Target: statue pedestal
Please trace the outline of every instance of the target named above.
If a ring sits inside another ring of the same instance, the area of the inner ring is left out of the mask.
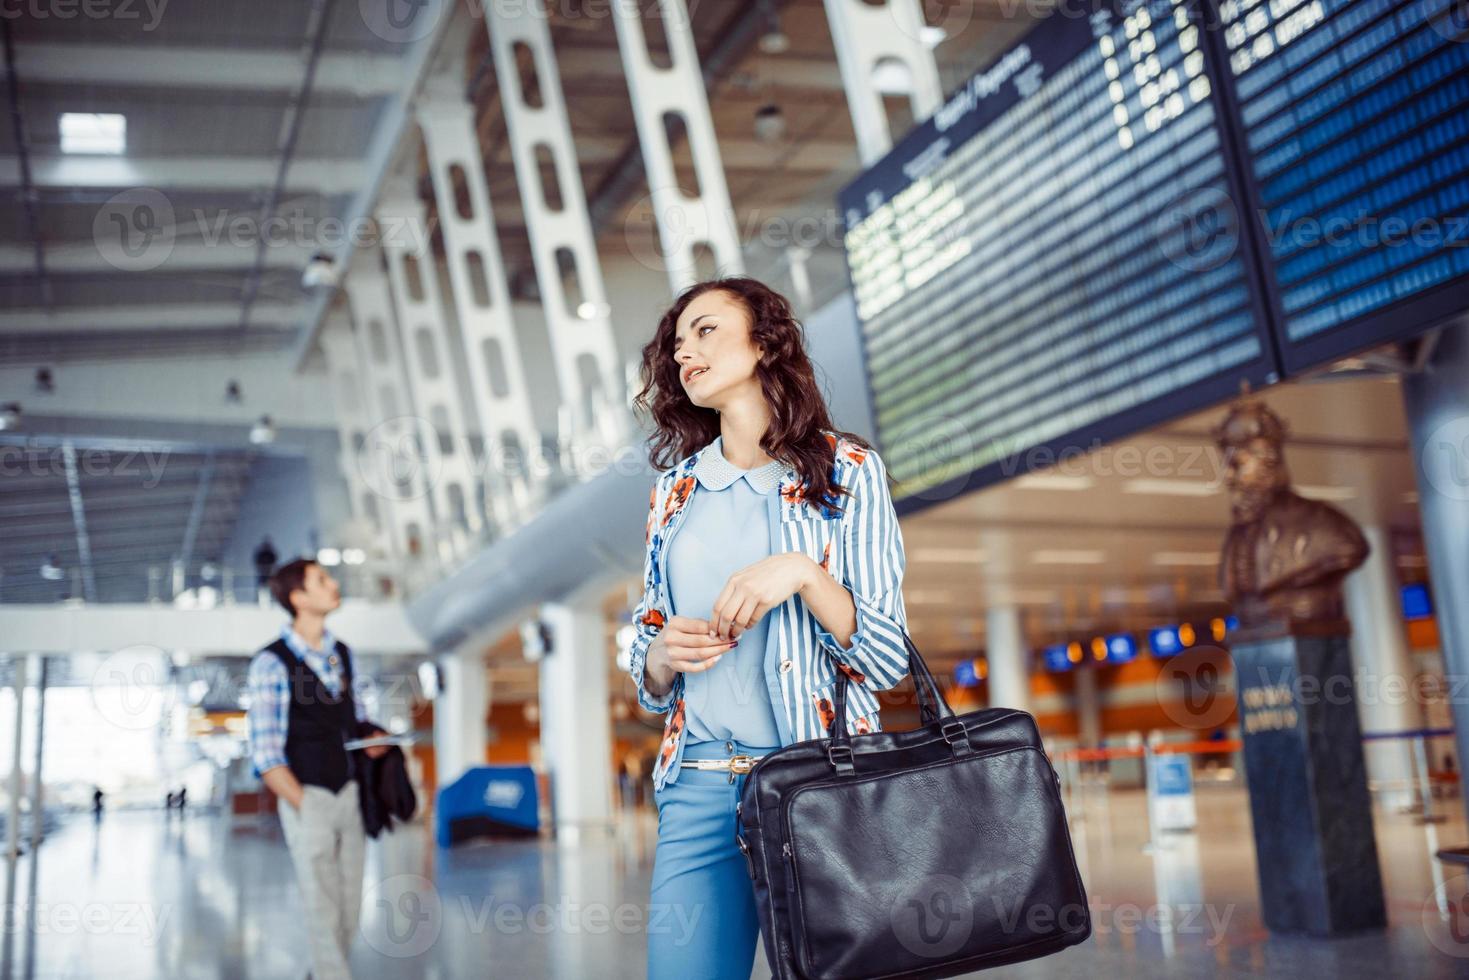
[[[1245,628],[1230,645],[1236,673],[1238,707],[1254,833],[1264,923],[1274,932],[1332,936],[1386,927],[1386,914],[1351,669],[1348,623],[1277,623]]]

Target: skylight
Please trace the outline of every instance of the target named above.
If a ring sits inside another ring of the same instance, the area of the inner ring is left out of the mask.
[[[76,154],[122,154],[126,145],[126,118],[120,114],[76,113],[61,113],[59,120],[62,152]]]

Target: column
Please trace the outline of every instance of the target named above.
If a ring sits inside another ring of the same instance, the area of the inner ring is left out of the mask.
[[[441,542],[452,557],[464,557],[482,530],[484,508],[463,405],[451,358],[452,347],[442,305],[436,263],[427,230],[426,210],[410,186],[394,180],[375,212],[385,229],[383,250],[400,330],[404,369],[425,437],[431,441],[438,458],[438,477],[428,486],[435,505]]]
[[[864,0],[825,0],[825,6],[857,139],[861,162],[865,167],[877,161],[893,146],[893,136],[889,128],[882,94],[873,83],[873,75],[880,62],[895,62],[906,68],[911,85],[907,93],[915,120],[926,120],[944,100],[933,51],[923,42],[924,13],[917,0],[889,0],[875,5]]]
[[[495,231],[493,211],[471,105],[462,98],[462,73],[451,77],[417,112],[428,158],[464,356],[473,390],[473,401],[484,442],[487,505],[500,528],[510,528],[533,512],[543,483],[531,477],[542,453],[541,436],[535,422],[520,346],[515,330],[505,266]],[[453,82],[453,94],[441,89]],[[455,187],[463,186],[462,199]]]
[[[340,442],[339,468],[348,488],[352,517],[372,530],[373,543],[378,550],[388,550],[389,546],[382,509],[364,474],[359,455],[371,425],[365,402],[365,378],[359,362],[359,351],[353,334],[350,314],[339,306],[328,313],[318,340],[325,358]]]
[[[656,0],[671,63],[666,67],[655,65],[648,54],[641,4],[613,2],[613,18],[628,84],[666,270],[675,295],[700,279],[694,252],[699,244],[707,244],[713,252],[717,276],[736,275],[744,271],[737,230],[685,0]],[[670,115],[679,118],[687,135],[698,189],[692,196],[680,189],[665,121]]]
[[[1469,547],[1464,543],[1469,542],[1469,322],[1462,322],[1443,329],[1435,352],[1424,371],[1404,376],[1402,386],[1416,467],[1422,525],[1446,675],[1450,678],[1469,676]],[[1469,758],[1469,699],[1461,692],[1451,689],[1450,696],[1454,721],[1457,763],[1461,772]],[[1460,780],[1461,794],[1469,811],[1469,780]]]
[[[433,704],[435,763],[435,782],[440,789],[455,781],[469,769],[486,764],[487,744],[487,721],[490,703],[487,668],[477,647],[467,646],[438,659],[442,687]]]
[[[45,701],[48,677],[49,659],[43,655],[31,655],[31,669],[35,672],[37,707],[35,730],[34,763],[30,790],[31,814],[30,853],[34,855],[44,836],[43,801],[43,771],[42,767],[45,727]]]
[[[11,657],[13,676],[13,686],[15,709],[13,728],[13,750],[9,783],[9,799],[7,833],[7,854],[10,860],[12,873],[20,852],[20,803],[23,787],[22,744],[23,726],[23,711],[28,659],[25,655],[16,655]]]
[[[356,450],[359,469],[379,503],[383,503],[397,553],[411,560],[433,555],[427,544],[433,532],[433,517],[428,500],[428,487],[436,475],[436,446],[422,435],[408,395],[391,296],[379,249],[364,247],[356,252],[345,285],[356,327],[355,336],[363,376],[364,400],[370,424],[363,444]]]
[[[1074,689],[1075,708],[1078,719],[1078,741],[1080,746],[1086,748],[1095,748],[1100,746],[1102,739],[1101,712],[1096,670],[1084,664],[1073,670],[1075,684]]]
[[[1344,592],[1352,627],[1351,646],[1359,720],[1364,733],[1411,731],[1422,727],[1422,714],[1413,699],[1413,670],[1408,651],[1405,628],[1400,612],[1400,593],[1393,561],[1390,536],[1381,525],[1371,525],[1361,528],[1371,550],[1364,565],[1344,579]],[[1406,740],[1365,741],[1364,747],[1369,780],[1393,787],[1375,795],[1386,806],[1407,806],[1416,796],[1413,787],[1414,770],[1412,741]]]
[[[1030,682],[1030,658],[1024,644],[1020,608],[1014,605],[997,605],[989,608],[986,615],[986,635],[989,695],[989,705],[1031,711]]]
[[[539,616],[550,632],[550,646],[541,663],[540,686],[541,747],[550,775],[554,819],[558,838],[572,843],[586,833],[610,831],[612,824],[612,749],[608,678],[608,660],[613,656],[599,602],[586,597],[575,602],[542,605]]]
[[[517,179],[560,390],[560,402],[568,417],[562,469],[577,476],[589,476],[611,464],[611,452],[620,447],[632,430],[603,281],[545,11],[539,0],[522,3],[487,5],[487,24]],[[550,162],[554,188],[542,182],[542,158]],[[530,55],[523,65],[517,47]]]

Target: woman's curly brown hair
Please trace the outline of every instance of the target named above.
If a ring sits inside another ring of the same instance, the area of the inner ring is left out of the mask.
[[[824,510],[840,510],[839,498],[851,494],[831,479],[835,450],[826,433],[832,432],[870,450],[870,444],[858,435],[834,429],[805,347],[804,330],[786,298],[752,277],[737,276],[708,280],[687,287],[663,315],[650,342],[642,348],[641,389],[633,400],[638,409],[651,415],[656,430],[649,442],[649,460],[659,472],[711,443],[721,432],[718,412],[692,404],[681,385],[673,345],[678,318],[697,296],[718,289],[741,302],[751,316],[750,342],[763,351],[755,369],[772,416],[759,445],[765,454],[794,468],[802,481],[804,498]]]

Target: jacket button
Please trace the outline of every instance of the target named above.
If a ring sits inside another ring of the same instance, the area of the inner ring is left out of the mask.
[[[789,658],[781,661],[779,667],[780,673],[788,673],[793,667],[793,663]]]

